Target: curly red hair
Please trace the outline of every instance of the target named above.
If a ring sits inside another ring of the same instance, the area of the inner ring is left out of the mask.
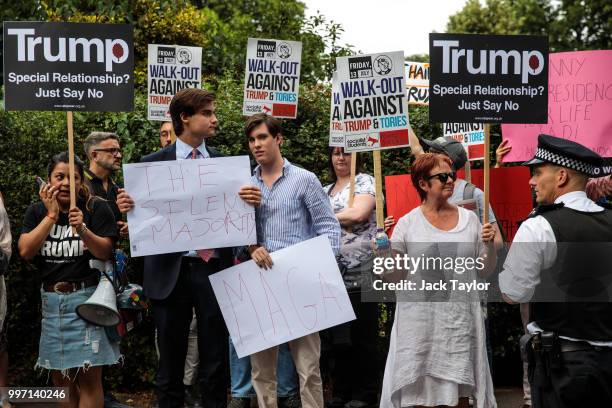
[[[424,153],[417,158],[412,164],[411,169],[411,175],[412,183],[419,195],[422,201],[424,201],[426,197],[426,192],[420,187],[419,182],[421,180],[426,180],[433,168],[444,163],[448,164],[451,169],[453,168],[451,159],[446,155],[435,153]]]

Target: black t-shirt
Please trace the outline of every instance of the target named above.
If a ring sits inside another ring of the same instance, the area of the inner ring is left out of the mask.
[[[89,266],[89,260],[95,258],[89,251],[83,249],[83,243],[78,235],[73,233],[70,226],[67,213],[60,212],[59,217],[35,258],[36,263],[41,273],[42,279],[45,284],[63,281],[75,282],[100,275],[97,270],[92,270]],[[83,200],[79,199],[77,205],[83,213],[83,221],[92,232],[98,236],[116,238],[117,230],[114,216],[107,203],[101,199],[91,198],[89,205],[91,212],[87,209]],[[30,205],[25,213],[22,233],[27,233],[36,228],[47,214],[47,210],[41,201]]]
[[[104,189],[104,186],[102,180],[89,170],[85,168],[84,175],[85,173],[85,178],[90,188],[93,195],[101,198],[107,201],[107,203],[112,211],[116,221],[122,221],[122,215],[116,203],[118,192],[118,187],[113,180],[109,178],[108,187],[108,191]]]

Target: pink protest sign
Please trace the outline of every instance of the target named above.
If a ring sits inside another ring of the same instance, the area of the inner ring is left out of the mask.
[[[510,141],[512,149],[503,160],[507,162],[528,160],[533,157],[537,144],[537,135],[542,133],[573,140],[586,146],[605,157],[612,157],[612,75],[612,50],[597,50],[595,51],[586,51],[555,53],[549,55],[548,124],[512,124],[502,125],[502,137]]]

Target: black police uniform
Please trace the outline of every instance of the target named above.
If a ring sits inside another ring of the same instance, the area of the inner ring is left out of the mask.
[[[561,203],[540,206],[530,217],[541,216],[548,222],[555,237],[556,257],[552,266],[540,271],[540,282],[536,287],[530,305],[530,321],[536,324],[542,331],[535,335],[526,335],[522,342],[528,356],[533,408],[612,407],[612,211],[604,208],[600,211],[587,212],[568,207]],[[535,157],[525,164],[530,165],[549,163],[579,171],[590,176],[602,176],[601,159],[596,153],[574,142],[546,135],[540,135]],[[512,249],[506,264],[512,264]],[[519,270],[513,274],[520,278]],[[504,291],[501,278],[500,287]]]

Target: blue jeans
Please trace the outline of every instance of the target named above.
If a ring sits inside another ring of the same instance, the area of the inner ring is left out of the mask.
[[[238,358],[231,339],[229,340],[230,357],[231,395],[235,398],[245,398],[257,396],[251,384],[251,368],[250,357]],[[299,384],[297,374],[290,351],[287,344],[283,344],[279,346],[279,352],[277,370],[277,393],[279,397],[284,397],[299,394]]]

